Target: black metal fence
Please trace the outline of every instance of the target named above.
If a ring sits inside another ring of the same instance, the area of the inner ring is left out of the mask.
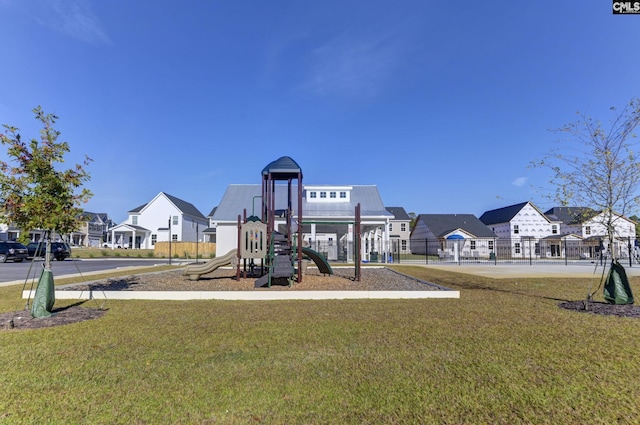
[[[425,264],[437,263],[480,264],[516,263],[525,264],[543,263],[564,264],[579,262],[589,263],[602,262],[613,255],[624,264],[639,264],[640,251],[635,245],[635,241],[629,238],[616,240],[610,248],[605,240],[595,239],[588,240],[565,238],[552,239],[548,238],[538,239],[534,238],[494,239],[435,239],[411,240],[393,239],[386,243],[382,241],[366,241],[362,244],[360,257],[362,261],[376,263],[402,263]],[[355,257],[354,243],[339,242],[313,241],[310,247],[325,256],[329,261],[340,262],[353,262]]]

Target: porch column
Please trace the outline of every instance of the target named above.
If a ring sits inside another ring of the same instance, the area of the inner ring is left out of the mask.
[[[316,223],[311,223],[310,230],[311,240],[316,243],[316,246],[314,247],[309,247],[316,250],[318,249],[316,238]]]

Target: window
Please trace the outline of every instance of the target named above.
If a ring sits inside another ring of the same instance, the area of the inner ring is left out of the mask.
[[[340,198],[342,199],[346,199],[347,195],[346,191],[341,191],[339,195]]]
[[[492,240],[488,241],[488,249],[492,251],[493,251],[494,247],[494,242],[495,241]]]
[[[317,192],[313,191],[312,190],[309,194],[310,198],[311,198],[315,199],[317,196]]]
[[[401,232],[405,232],[406,230],[406,223],[401,223]]]
[[[334,238],[330,237],[328,239],[328,246],[333,246],[333,239]]]
[[[151,237],[151,245],[154,246],[157,241],[157,236],[156,234],[152,234]]]
[[[402,240],[401,243],[401,249],[402,251],[406,251],[407,249],[407,242],[406,240]]]
[[[471,240],[470,243],[470,249],[472,250],[476,250],[476,242],[475,240]]]
[[[330,193],[330,198],[335,199],[336,197],[336,192],[332,191]]]
[[[389,223],[389,229],[388,227],[389,231],[390,232],[391,232],[393,228],[393,224],[391,223]]]
[[[585,229],[585,233],[586,235],[590,235],[591,233],[591,228],[590,226],[586,226]]]
[[[172,225],[178,225],[178,223],[179,217],[177,216],[173,216]]]
[[[515,243],[514,246],[514,250],[516,254],[520,254],[521,252],[521,247],[520,243]]]
[[[132,225],[138,225],[138,216],[135,216],[135,215],[131,217]]]
[[[535,253],[536,255],[540,255],[540,245],[537,241],[535,244],[534,250],[535,248]]]
[[[176,234],[172,234],[172,242],[177,242],[178,240],[178,235]]]
[[[556,225],[552,225],[552,234],[557,234],[558,232],[558,226]]]
[[[326,193],[325,191],[321,191],[320,193],[320,197],[321,199],[325,199],[326,197]]]
[[[515,224],[517,225],[514,225],[513,229],[513,233],[515,234],[519,234],[519,225]]]

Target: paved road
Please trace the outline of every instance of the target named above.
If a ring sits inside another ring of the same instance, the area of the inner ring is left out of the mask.
[[[51,266],[54,276],[58,277],[66,275],[87,274],[108,270],[130,267],[146,267],[158,264],[168,264],[169,259],[160,259],[153,258],[149,259],[67,259],[63,261],[52,261]],[[24,283],[25,279],[29,280],[33,278],[37,279],[41,272],[43,265],[43,259],[37,259],[33,261],[27,260],[20,263],[6,262],[8,263],[0,263],[0,285],[6,285],[10,282],[17,283]],[[177,260],[173,260],[172,263],[176,264]]]

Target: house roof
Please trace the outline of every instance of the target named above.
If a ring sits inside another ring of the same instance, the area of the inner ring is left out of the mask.
[[[566,224],[580,224],[594,217],[598,212],[588,207],[553,207],[544,213],[549,219],[556,221],[561,221]]]
[[[164,192],[160,192],[154,199],[154,200],[159,196],[163,195],[180,210],[183,214],[202,219],[206,221],[206,217],[192,204],[188,202],[174,196],[168,194]],[[151,202],[148,202],[127,212],[132,213],[139,213]]]
[[[455,230],[460,229],[476,237],[495,238],[495,234],[473,214],[420,214],[417,219],[423,222],[436,237],[441,237]]]
[[[183,214],[192,216],[197,218],[206,219],[202,213],[192,204],[188,202],[176,197],[163,192],[162,192]]]
[[[214,207],[208,215],[208,217],[213,217],[217,209],[217,207],[218,206]]]
[[[302,201],[303,215],[303,220],[310,218],[352,219],[355,215],[355,207],[358,202],[361,206],[361,216],[366,217],[378,217],[386,219],[391,217],[391,213],[385,210],[381,197],[376,186],[372,185],[353,185],[351,189],[349,202],[307,202],[304,192]],[[234,184],[228,186],[212,218],[216,221],[237,221],[238,215],[242,215],[245,208],[248,215],[260,215],[262,185]],[[287,210],[287,203],[288,185],[284,184],[275,185],[275,210]],[[292,185],[292,205],[297,206],[297,185]],[[321,186],[313,185],[314,190]]]
[[[394,220],[403,220],[410,221],[411,219],[409,215],[408,215],[403,207],[386,207],[387,211],[394,215]]]
[[[479,220],[486,225],[489,225],[503,223],[507,223],[511,221],[527,204],[531,204],[533,208],[539,211],[534,205],[533,206],[529,201],[501,208],[488,211],[482,214]],[[548,219],[545,215],[540,212],[540,216],[541,215]]]

